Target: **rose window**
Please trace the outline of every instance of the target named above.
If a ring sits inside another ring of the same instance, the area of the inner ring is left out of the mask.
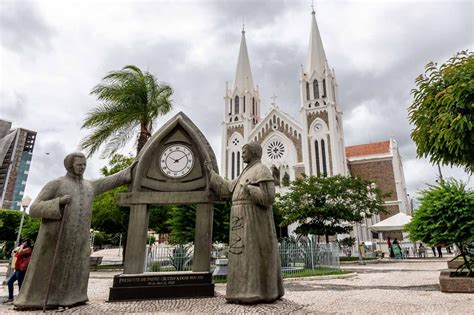
[[[239,140],[236,138],[234,138],[232,142],[236,147],[239,143]]]
[[[267,147],[267,154],[270,159],[277,159],[282,157],[285,151],[285,148],[283,144],[279,141],[272,141]]]

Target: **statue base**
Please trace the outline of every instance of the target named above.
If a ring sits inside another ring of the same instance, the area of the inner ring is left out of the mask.
[[[109,302],[117,301],[130,300],[162,299],[179,298],[208,297],[214,297],[214,285],[212,282],[212,273],[208,272],[196,272],[187,271],[183,272],[158,272],[138,274],[121,274],[114,277],[113,287],[110,288],[109,297]]]

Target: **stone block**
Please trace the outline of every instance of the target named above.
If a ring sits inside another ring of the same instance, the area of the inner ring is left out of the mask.
[[[446,270],[442,270],[439,277],[440,283],[440,288],[442,292],[449,293],[474,293],[474,277],[458,277],[460,276],[455,277],[453,276],[455,272],[451,268]]]

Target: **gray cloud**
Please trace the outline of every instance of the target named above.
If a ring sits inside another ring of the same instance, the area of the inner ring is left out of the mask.
[[[89,131],[80,129],[84,117],[98,102],[87,93],[110,71],[119,69],[128,64],[133,64],[156,74],[159,80],[169,83],[175,90],[174,98],[175,111],[156,121],[157,128],[178,111],[183,110],[205,134],[219,159],[221,144],[221,123],[223,116],[225,81],[231,84],[234,76],[241,35],[242,17],[245,16],[247,43],[255,82],[260,88],[263,113],[269,109],[270,97],[275,92],[279,108],[298,120],[300,64],[305,63],[310,25],[310,2],[306,1],[190,1],[185,3],[161,2],[123,2],[112,4],[98,1],[93,13],[80,6],[74,8],[31,2],[1,4],[2,45],[0,55],[4,59],[10,52],[49,48],[52,52],[39,63],[11,60],[1,72],[2,116],[6,112],[16,125],[38,131],[38,140],[27,189],[32,197],[47,180],[63,174],[62,159],[66,153],[75,150],[79,141]],[[471,1],[401,2],[352,2],[332,1],[316,3],[316,16],[330,66],[335,68],[344,115],[345,140],[348,145],[385,140],[392,136],[397,139],[404,162],[408,188],[412,192],[435,180],[436,170],[426,160],[415,159],[416,148],[410,137],[407,108],[411,101],[410,91],[414,86],[414,80],[428,61],[443,62],[460,49],[472,48],[473,28]],[[106,162],[95,157],[89,161],[87,177],[98,177],[98,168]],[[446,168],[445,173],[467,178],[460,170]],[[53,30],[49,25],[54,25],[55,46],[50,45]],[[134,152],[132,142],[122,152]],[[11,24],[20,19],[27,22]],[[26,117],[18,115],[26,110]],[[3,98],[8,94],[16,97]]]
[[[0,100],[1,98],[0,107],[0,111],[2,118],[11,121],[18,119],[18,117],[26,118],[28,116],[27,103],[27,95],[24,93],[14,93],[12,96],[11,93],[0,93]]]
[[[2,1],[0,4],[0,25],[1,33],[0,40],[1,44],[12,51],[30,54],[34,53],[37,49],[44,50],[51,47],[51,38],[53,34],[53,30],[48,25],[38,10],[34,1]]]

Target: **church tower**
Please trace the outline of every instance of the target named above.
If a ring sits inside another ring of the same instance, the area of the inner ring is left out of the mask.
[[[329,67],[313,9],[311,19],[311,26],[309,42],[309,48],[306,63],[302,67],[300,77],[300,91],[301,103],[300,112],[303,131],[303,155],[306,174],[317,176],[332,176],[340,174],[347,175],[347,167],[345,155],[341,108],[339,104],[337,85],[334,71]]]
[[[234,80],[231,89],[226,83],[226,89],[224,97],[225,108],[223,126],[222,149],[222,169],[221,171],[225,177],[232,179],[236,178],[240,174],[243,169],[243,163],[241,155],[243,145],[246,143],[251,131],[260,120],[260,98],[258,88],[254,86],[252,74],[245,36],[245,30],[242,30],[241,42],[236,71]]]

